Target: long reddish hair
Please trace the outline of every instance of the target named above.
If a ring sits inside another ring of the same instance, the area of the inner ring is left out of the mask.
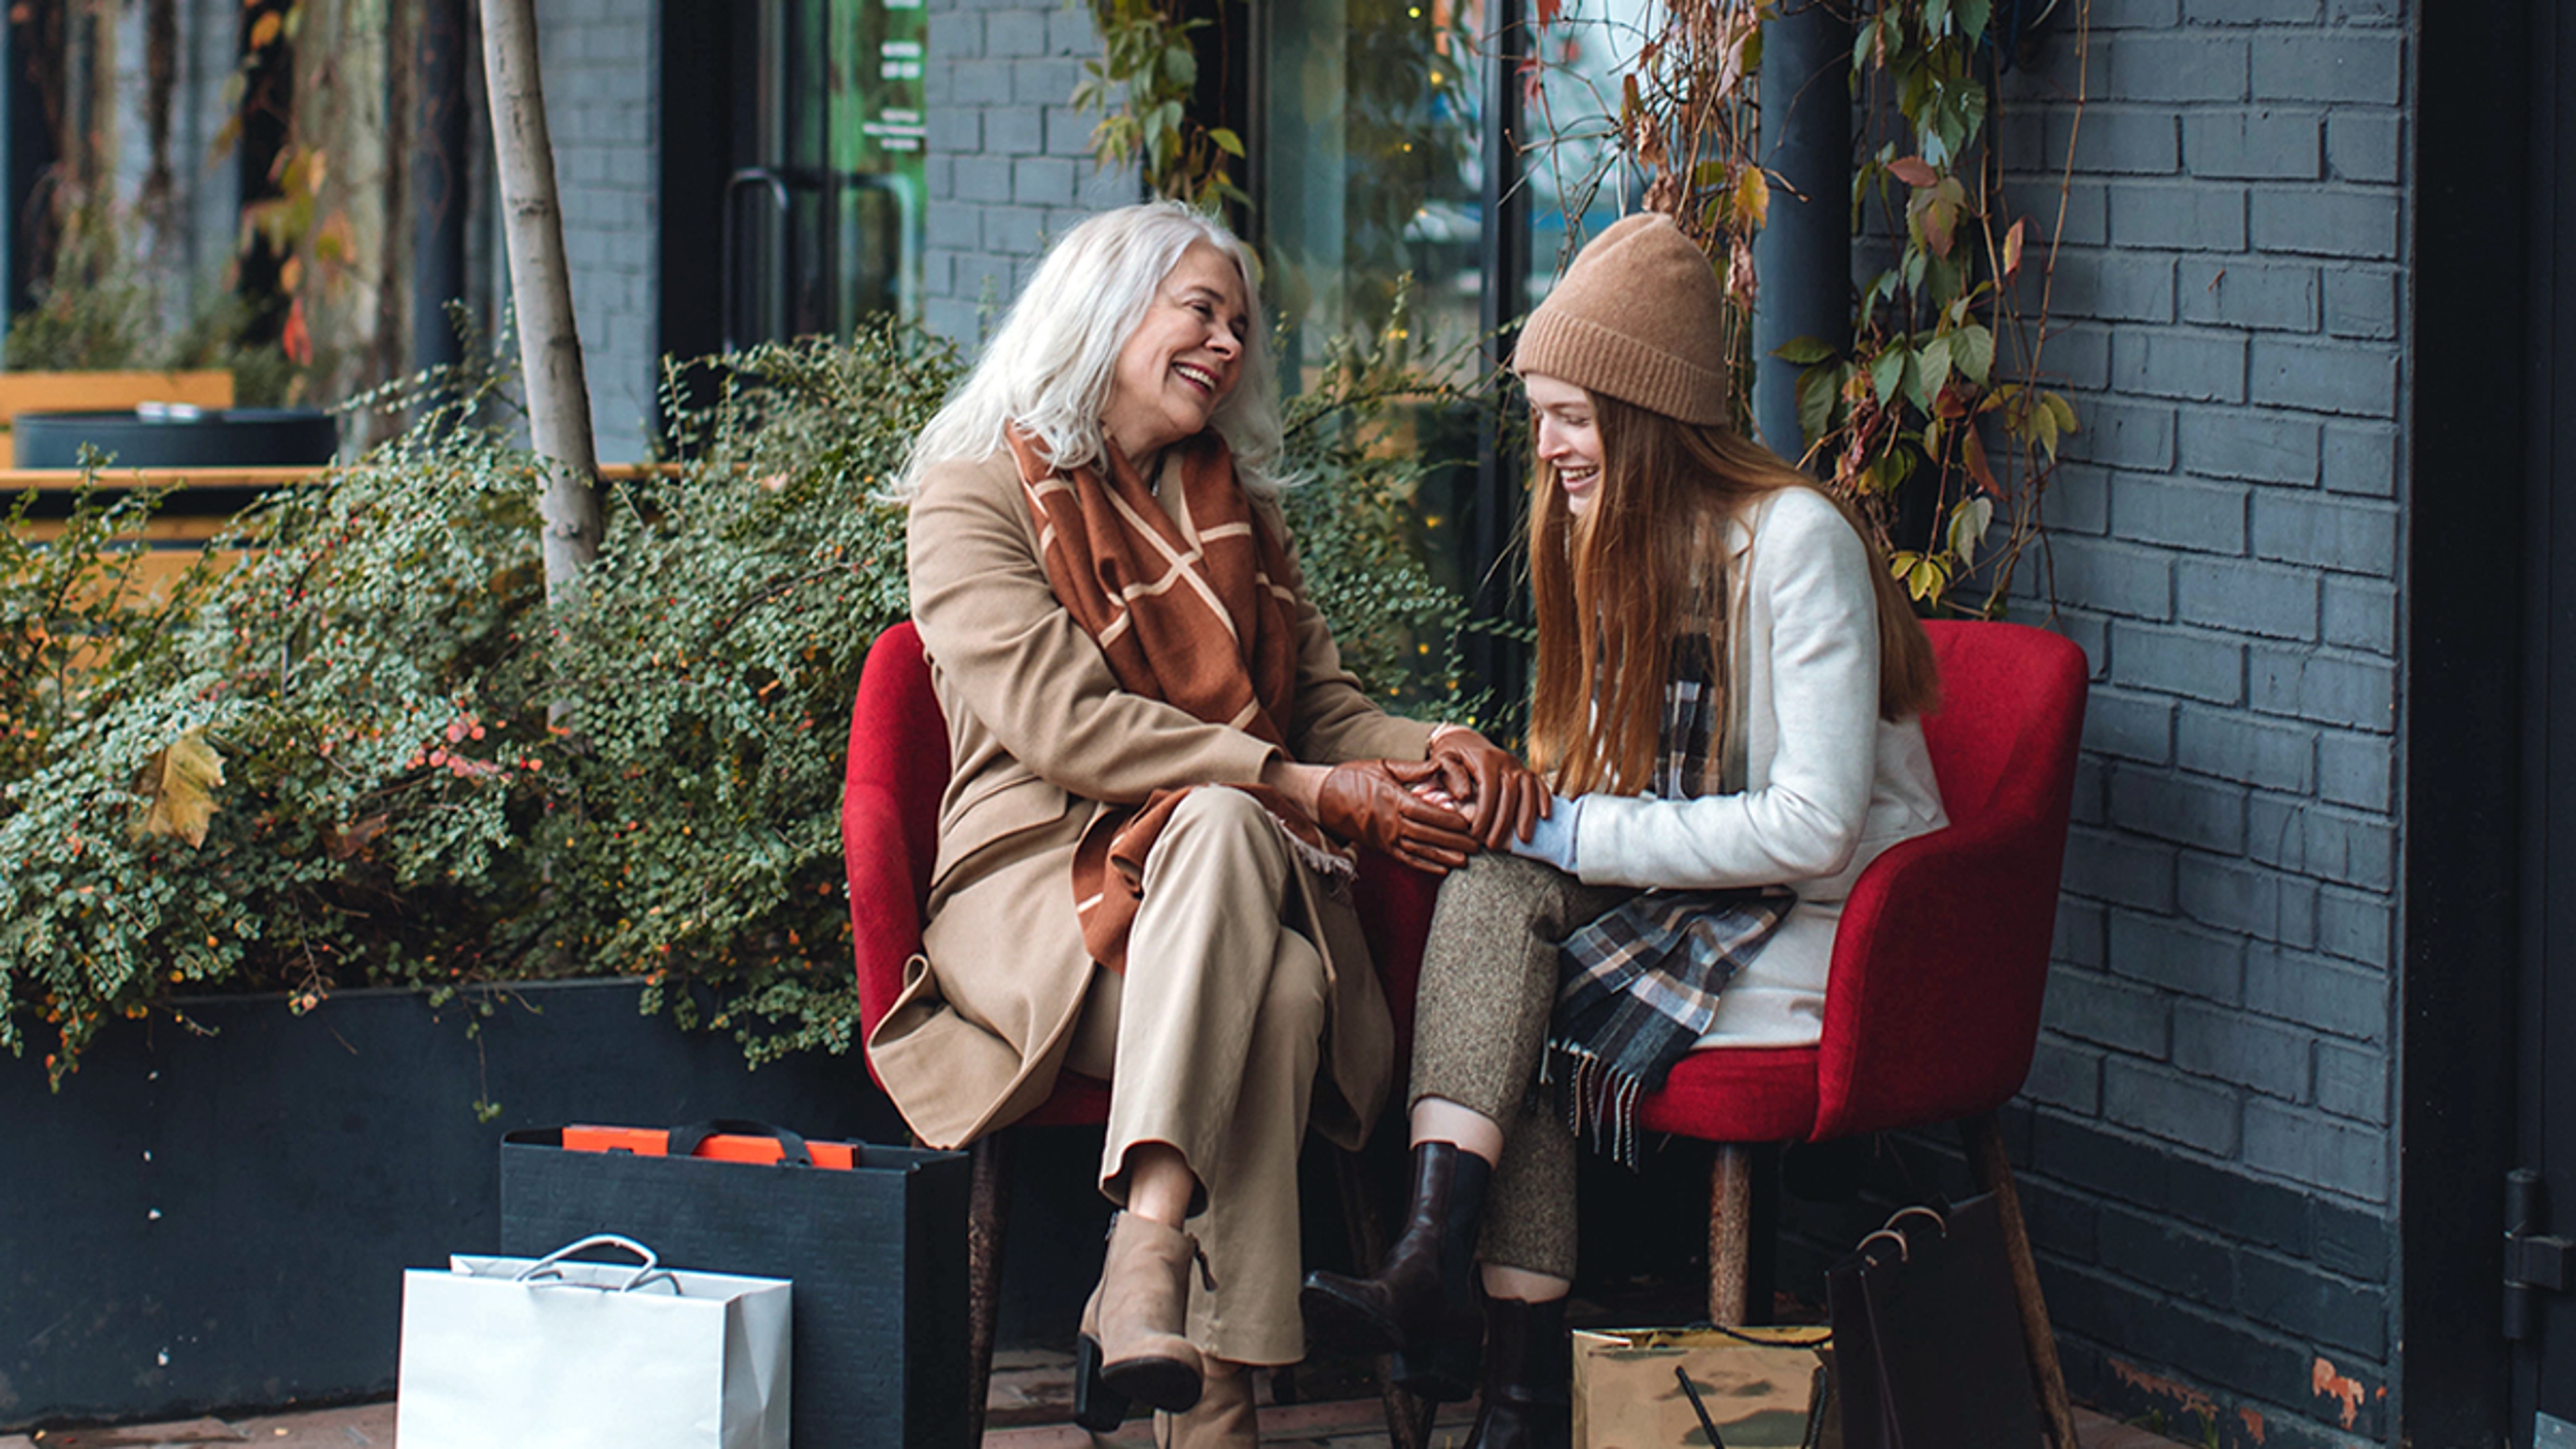
[[[1831,501],[1864,544],[1874,585],[1880,658],[1880,716],[1891,721],[1930,709],[1938,699],[1937,667],[1927,639],[1866,524],[1845,504],[1767,449],[1723,427],[1688,424],[1587,389],[1603,455],[1595,504],[1581,520],[1573,516],[1548,464],[1534,466],[1528,544],[1539,643],[1529,739],[1533,764],[1560,794],[1640,794],[1652,781],[1674,645],[1684,635],[1704,632],[1712,642],[1723,639],[1730,581],[1723,576],[1727,525],[1760,499],[1783,488],[1808,488]],[[1714,650],[1717,719],[1729,719],[1732,650]]]

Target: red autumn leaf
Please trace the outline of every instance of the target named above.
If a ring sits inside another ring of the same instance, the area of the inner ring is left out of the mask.
[[[292,302],[282,331],[281,346],[290,360],[299,366],[309,366],[313,359],[313,345],[305,319],[303,301],[300,297]]]
[[[2003,242],[2003,274],[2008,283],[2016,277],[2021,264],[2024,250],[2027,218],[2017,219],[2007,232]]]
[[[1971,476],[1987,494],[2000,499],[2004,494],[1992,472],[1981,441],[1973,429],[1964,430],[1963,460]]]
[[[1922,187],[1934,185],[1938,179],[1938,173],[1919,157],[1908,156],[1891,162],[1888,168],[1891,173],[1911,186]]]

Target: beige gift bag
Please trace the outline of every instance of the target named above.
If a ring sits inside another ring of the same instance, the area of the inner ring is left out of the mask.
[[[1573,1438],[1578,1449],[1709,1449],[1711,1439],[1701,1409],[1727,1449],[1839,1449],[1840,1438],[1828,1391],[1831,1330],[1820,1326],[1793,1327],[1577,1330],[1573,1335]]]

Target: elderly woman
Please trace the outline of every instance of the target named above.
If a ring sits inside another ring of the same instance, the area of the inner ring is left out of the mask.
[[[1248,1366],[1299,1360],[1296,1156],[1310,1121],[1336,1142],[1359,1143],[1388,1090],[1393,1030],[1345,889],[1353,842],[1439,872],[1527,824],[1546,792],[1474,731],[1388,717],[1359,690],[1302,586],[1275,497],[1282,431],[1247,249],[1217,223],[1174,203],[1153,203],[1096,215],[1052,248],[959,393],[919,436],[909,468],[911,597],[953,748],[921,960],[868,1046],[888,1091],[925,1141],[954,1146],[1005,1125],[1046,1098],[1061,1070],[1107,1079],[1112,1089],[1100,1189],[1121,1206],[1082,1326],[1083,1391],[1152,1405],[1161,1442],[1255,1443]],[[1455,809],[1411,788],[1439,781]]]

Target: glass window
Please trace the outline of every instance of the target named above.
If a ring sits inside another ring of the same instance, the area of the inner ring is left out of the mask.
[[[862,317],[884,312],[918,316],[924,221],[924,54],[926,31],[923,0],[763,0],[735,12],[739,46],[752,63],[750,116],[737,139],[736,168],[726,186],[726,345],[809,334],[847,335]]]
[[[1553,12],[1537,31],[1538,65],[1523,67],[1521,128],[1527,138],[1519,162],[1529,196],[1530,237],[1526,298],[1542,298],[1581,242],[1636,207],[1643,178],[1613,159],[1623,74],[1633,67],[1653,15],[1648,0],[1576,0]]]
[[[1344,349],[1369,346],[1388,327],[1400,287],[1409,287],[1406,318],[1392,341],[1405,360],[1432,363],[1460,382],[1473,379],[1480,318],[1484,171],[1480,148],[1484,67],[1478,53],[1487,0],[1299,0],[1255,8],[1263,23],[1264,95],[1257,209],[1272,302],[1289,330],[1281,371],[1290,388],[1306,385]]]

